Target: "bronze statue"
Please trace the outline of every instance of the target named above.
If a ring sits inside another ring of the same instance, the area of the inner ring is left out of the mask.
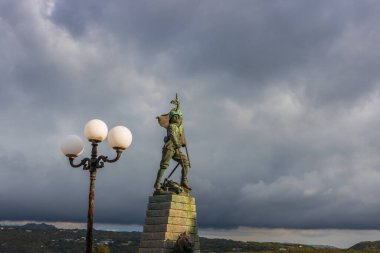
[[[191,190],[190,186],[188,184],[187,173],[190,166],[186,144],[186,139],[182,122],[183,119],[181,110],[180,109],[180,103],[178,95],[176,93],[176,99],[170,102],[176,106],[168,113],[157,117],[159,124],[163,127],[167,129],[167,135],[164,139],[165,143],[162,150],[162,158],[160,164],[160,168],[157,174],[157,177],[154,186],[156,192],[167,191],[171,186],[177,190],[174,190],[175,193],[179,193],[183,190],[187,192]],[[168,180],[178,166],[180,164],[182,168],[181,175],[180,189],[176,189],[178,185],[172,180]],[[161,179],[165,171],[169,165],[171,159],[172,159],[179,163],[177,165],[167,179],[161,185]],[[181,147],[186,147],[186,155],[181,152]]]

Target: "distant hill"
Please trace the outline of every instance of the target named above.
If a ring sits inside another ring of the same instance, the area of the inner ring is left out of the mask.
[[[82,229],[58,229],[52,225],[31,223],[23,226],[0,226],[0,253],[18,253],[22,252],[35,253],[75,253],[82,252],[85,248],[86,230]],[[298,244],[264,242],[265,243],[253,242],[246,242],[223,239],[213,239],[200,237],[202,253],[243,253],[254,252],[271,253],[275,252],[304,253],[345,253],[380,252],[380,241],[374,242],[362,242],[352,246],[350,250],[344,249],[335,249],[329,246],[318,245],[314,246]],[[140,242],[141,232],[117,232],[96,230],[94,233],[94,243],[95,247],[99,247],[103,245],[107,245],[112,253],[137,253]]]
[[[47,231],[47,230],[51,231],[53,230],[57,230],[57,228],[53,225],[51,225],[43,223],[38,224],[36,223],[28,223],[20,227],[20,228],[30,230],[43,230]]]
[[[314,247],[307,245],[296,244],[286,243],[262,242],[249,242],[237,241],[226,239],[213,239],[200,237],[200,241],[202,252],[247,252],[270,251],[288,251],[301,250],[305,251],[314,249]]]
[[[86,230],[82,229],[58,229],[54,226],[42,223],[42,224],[29,223],[23,226],[6,226],[0,227],[0,253],[18,253],[22,252],[35,253],[78,253],[85,248],[85,242]],[[240,252],[246,252],[261,251],[270,252],[275,251],[310,252],[314,247],[304,245],[281,243],[271,243],[245,242],[222,239],[211,239],[201,237],[200,240],[203,253]],[[137,253],[142,232],[117,232],[94,230],[94,242],[96,247],[103,245],[107,245],[110,249],[112,253]]]
[[[350,249],[355,250],[380,250],[380,241],[362,241],[364,242],[360,242],[352,246]]]
[[[309,245],[312,247],[316,249],[338,249],[338,248],[333,246],[327,245]]]

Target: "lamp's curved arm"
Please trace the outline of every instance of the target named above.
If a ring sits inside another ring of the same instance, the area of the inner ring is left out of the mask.
[[[80,163],[78,164],[74,164],[74,159],[73,157],[69,157],[70,165],[75,168],[77,168],[83,166],[83,170],[88,170],[89,168],[90,160],[91,159],[87,158],[82,159]]]
[[[115,149],[117,154],[116,153],[116,157],[113,159],[108,159],[108,156],[104,156],[102,155],[98,157],[97,162],[98,166],[96,167],[101,168],[104,166],[104,162],[113,163],[119,160],[123,151],[123,149]]]

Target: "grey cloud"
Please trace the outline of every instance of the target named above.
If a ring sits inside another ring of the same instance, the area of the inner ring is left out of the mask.
[[[219,82],[207,82],[208,93],[224,94],[228,92],[237,97],[248,99],[253,96],[260,96],[262,90],[283,79],[284,75],[289,77],[290,85],[303,85],[291,74],[303,72],[309,78],[315,78],[316,82],[305,87],[308,95],[323,103],[348,99],[353,99],[359,95],[362,90],[356,87],[366,85],[370,90],[376,81],[373,77],[378,65],[376,55],[349,54],[350,50],[355,50],[355,44],[363,42],[359,39],[374,43],[378,39],[365,24],[369,22],[377,22],[372,18],[368,20],[362,18],[373,13],[370,3],[358,4],[351,2],[347,4],[333,4],[329,1],[316,4],[303,1],[288,3],[276,1],[270,3],[241,1],[237,3],[226,3],[214,5],[209,2],[195,3],[190,7],[181,3],[167,8],[147,5],[137,11],[132,8],[110,8],[116,12],[125,10],[128,15],[116,15],[128,20],[109,21],[105,18],[91,25],[102,26],[115,31],[117,36],[128,42],[135,41],[142,57],[152,60],[150,65],[143,67],[149,69],[163,55],[169,58],[180,78],[188,78],[192,76],[202,77],[206,76],[219,77]],[[326,72],[326,77],[331,76],[336,78],[321,79],[318,75],[321,71]],[[140,24],[142,19],[144,24],[126,28],[118,24]],[[167,19],[174,20],[170,23],[157,21]],[[157,33],[162,34],[153,39],[147,36],[153,36]],[[357,71],[368,72],[362,77]],[[181,27],[175,30],[172,26]],[[354,34],[359,37],[348,37]],[[104,16],[112,16],[113,12]],[[125,35],[133,34],[131,38]]]
[[[310,228],[378,228],[376,180],[379,176],[377,168],[380,161],[377,157],[380,140],[376,131],[379,122],[378,27],[377,3],[370,1],[317,1],[270,1],[222,1],[217,3],[209,1],[109,2],[94,1],[88,2],[56,1],[51,13],[46,8],[48,1],[25,1],[20,2],[6,1],[0,5],[0,55],[1,105],[3,109],[0,113],[2,138],[0,146],[3,164],[0,173],[0,200],[4,207],[0,212],[0,219],[29,219],[85,221],[89,173],[70,168],[67,161],[59,152],[60,141],[65,134],[82,134],[84,123],[93,118],[102,118],[110,127],[120,124],[128,125],[134,135],[133,144],[118,163],[110,165],[98,173],[96,184],[96,221],[141,224],[160,158],[162,141],[165,131],[157,125],[156,116],[169,110],[169,102],[177,91],[181,95],[192,165],[190,180],[198,203],[199,226],[204,227],[230,227],[244,226]],[[100,149],[101,153],[113,155],[105,142]]]
[[[267,3],[260,1],[240,1],[232,3],[193,2],[171,1],[163,3],[144,2],[140,4],[134,4],[129,2],[105,4],[101,2],[76,5],[67,1],[58,3],[52,17],[53,21],[63,25],[71,31],[81,26],[94,27],[101,27],[107,30],[114,31],[113,35],[123,40],[125,45],[136,44],[142,57],[155,61],[160,55],[166,55],[174,61],[176,66],[181,66],[175,70],[187,77],[194,75],[207,75],[220,76],[221,81],[226,78],[229,83],[208,84],[214,89],[232,92],[231,86],[266,86],[270,81],[277,80],[288,73],[308,65],[312,65],[316,61],[328,61],[328,49],[345,30],[348,24],[358,18],[354,11],[356,6],[353,2],[346,5],[337,5],[327,1],[322,1],[317,4],[303,1],[296,1],[289,3],[278,1]],[[83,13],[90,13],[88,18],[84,15],[74,23],[69,13],[78,16]],[[370,8],[362,7],[358,13],[364,12]],[[101,9],[102,14],[90,10]]]

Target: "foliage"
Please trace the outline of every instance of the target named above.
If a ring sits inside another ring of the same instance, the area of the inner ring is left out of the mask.
[[[97,249],[96,247],[95,253],[109,253],[111,252],[109,247],[105,245],[103,245],[99,246]]]
[[[56,230],[27,229],[20,227],[4,226],[0,228],[0,253],[76,253],[84,252],[86,247],[86,230],[74,229],[54,229]],[[109,252],[116,253],[137,253],[141,234],[140,232],[120,232],[102,231],[94,230],[94,244],[95,248],[104,245],[104,241],[108,243]]]
[[[5,227],[0,227],[0,253],[76,253],[84,252],[86,230],[70,229],[65,230],[46,227],[34,229],[33,227]],[[291,253],[363,253],[380,252],[380,242],[362,242],[355,245],[348,249],[317,248],[311,246],[295,244],[246,242],[237,241],[222,239],[216,239],[200,238],[200,241],[202,253],[247,253],[251,252],[270,253],[278,252]],[[96,249],[95,253],[137,253],[140,241],[141,232],[116,232],[102,231],[94,230],[94,244]]]

